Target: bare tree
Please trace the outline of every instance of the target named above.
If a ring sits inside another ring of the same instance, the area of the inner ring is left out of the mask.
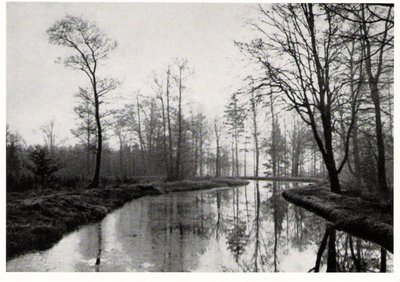
[[[183,118],[182,99],[182,95],[186,87],[185,88],[184,82],[187,77],[185,76],[188,69],[188,64],[187,60],[177,60],[175,64],[177,68],[177,74],[172,78],[175,80],[178,90],[178,108],[177,117],[178,121],[177,134],[177,148],[176,153],[174,179],[180,179],[182,175],[181,174],[181,166],[182,144],[182,140],[184,128],[183,127]]]
[[[386,85],[392,84],[393,58],[394,23],[393,4],[347,4],[333,5],[327,4],[326,7],[333,13],[348,23],[349,28],[342,31],[342,36],[352,41],[361,50],[360,58],[357,61],[352,58],[352,67],[359,65],[361,69],[364,65],[366,79],[370,94],[370,101],[373,105],[375,134],[377,155],[376,159],[379,191],[385,200],[388,200],[389,194],[386,176],[386,161],[384,125],[382,114],[384,111],[382,107],[385,98],[383,93]],[[356,122],[356,131],[353,135],[355,171],[354,171],[358,179],[361,177],[357,173],[357,167],[360,168],[359,164],[358,147],[357,140],[358,126]],[[391,101],[390,92],[385,97],[389,102],[389,111],[390,113]],[[364,78],[360,76],[360,83],[364,83]]]
[[[362,49],[365,60],[366,71],[368,78],[368,83],[370,90],[370,96],[374,106],[375,112],[375,120],[376,142],[378,153],[377,168],[378,166],[378,183],[382,196],[388,201],[388,189],[386,177],[386,170],[385,149],[384,138],[381,114],[381,96],[379,84],[383,70],[384,62],[384,55],[388,50],[392,49],[391,43],[394,37],[390,35],[390,33],[394,26],[392,10],[392,7],[388,7],[386,17],[382,18],[382,21],[385,21],[381,37],[375,38],[371,37],[371,27],[366,23],[376,14],[361,3],[361,23],[362,45]],[[375,48],[373,48],[373,41],[376,40],[381,43]],[[373,58],[376,62],[374,66],[373,62]],[[365,14],[369,12],[369,16]],[[374,72],[373,68],[375,68],[375,74]]]
[[[207,137],[208,131],[208,124],[206,120],[206,116],[204,114],[200,113],[199,113],[197,117],[198,117],[198,124],[199,150],[199,175],[203,177],[203,167],[204,149],[204,144]]]
[[[142,106],[139,99],[139,91],[136,96],[136,103],[137,123],[137,128],[136,128],[139,140],[140,148],[142,159],[144,170],[145,175],[147,172],[148,167],[147,165],[146,150],[145,143],[142,132],[142,121],[141,116]]]
[[[91,85],[93,97],[93,101],[95,108],[95,116],[97,132],[96,165],[93,179],[89,187],[98,187],[100,174],[102,150],[103,138],[103,132],[101,120],[101,112],[100,107],[104,102],[104,96],[117,87],[117,82],[112,79],[99,79],[98,74],[98,69],[99,63],[108,57],[108,53],[117,46],[117,42],[112,40],[93,23],[78,17],[67,15],[66,17],[58,21],[47,30],[49,37],[49,43],[57,45],[67,47],[73,50],[75,53],[69,56],[64,59],[64,65],[68,68],[83,71],[89,79]]]
[[[44,141],[46,146],[50,153],[50,154],[54,154],[54,150],[56,145],[56,136],[54,130],[55,123],[52,119],[49,123],[42,126],[41,126],[40,130],[42,131]]]
[[[165,171],[168,179],[169,177],[170,179],[171,171],[172,156],[171,147],[169,151],[168,148],[170,144],[171,146],[171,142],[170,129],[168,132],[169,142],[167,136],[167,130],[171,128],[169,122],[171,121],[168,119],[167,121],[167,114],[170,115],[167,112],[165,99],[164,96],[164,84],[162,78],[154,77],[154,80],[156,97],[160,100],[161,106],[162,118],[163,136],[162,140],[163,146],[163,150],[165,167]],[[168,101],[168,109],[169,107],[169,102],[170,80],[170,73],[169,68],[166,73],[166,85],[165,94]]]
[[[213,124],[214,134],[216,145],[216,149],[215,168],[215,175],[216,177],[220,177],[221,175],[221,135],[222,125],[217,121],[219,120],[215,119]]]
[[[260,101],[260,94],[255,91],[250,91],[250,100],[249,98],[251,108],[250,108],[252,115],[251,114],[252,126],[252,133],[254,142],[255,160],[254,176],[258,177],[259,167],[260,150],[259,145],[259,134],[260,136],[258,121],[258,105]]]
[[[342,79],[341,75],[343,71],[340,61],[341,53],[341,45],[336,36],[341,27],[341,21],[334,17],[332,13],[322,5],[310,4],[281,4],[273,5],[271,10],[267,11],[260,6],[261,13],[264,18],[261,24],[253,24],[253,26],[265,39],[254,40],[249,44],[238,43],[239,47],[248,54],[261,66],[262,70],[256,89],[270,88],[271,95],[281,94],[292,109],[296,111],[305,123],[311,127],[314,138],[323,157],[329,176],[332,191],[340,194],[340,186],[338,176],[347,160],[350,135],[358,109],[358,98],[345,92],[347,81]],[[350,107],[345,139],[344,156],[337,165],[333,145],[335,129],[334,125],[337,109],[345,104]],[[266,28],[270,28],[272,32],[267,32]],[[280,56],[279,60],[271,59]],[[265,22],[268,26],[262,26]]]
[[[96,136],[96,127],[94,111],[94,106],[91,100],[91,94],[85,89],[79,87],[79,92],[75,95],[79,100],[79,104],[74,109],[74,110],[80,121],[77,127],[71,131],[73,135],[81,140],[85,147],[86,155],[86,173],[88,178],[90,178],[92,173],[91,156],[95,150]]]
[[[114,115],[114,123],[113,121],[114,129],[114,133],[116,136],[118,140],[119,148],[119,170],[121,179],[126,178],[127,174],[124,162],[124,149],[127,145],[128,139],[128,115],[126,115],[125,109],[121,109],[123,110],[116,111]]]

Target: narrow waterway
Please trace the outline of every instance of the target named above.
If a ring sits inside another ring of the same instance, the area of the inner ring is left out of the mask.
[[[392,254],[381,251],[380,246],[351,236],[346,233],[330,229],[325,220],[301,208],[294,206],[282,198],[281,192],[295,185],[299,186],[308,184],[302,183],[259,181],[250,181],[249,185],[242,187],[178,193],[140,198],[107,215],[101,222],[85,226],[67,235],[49,250],[23,255],[7,262],[7,271],[166,271],[170,272],[183,271],[213,271],[307,272],[316,267],[316,261],[321,272],[333,267],[337,271],[379,271],[384,265],[387,271],[392,271]],[[320,246],[324,240],[326,244],[325,251],[318,257]]]

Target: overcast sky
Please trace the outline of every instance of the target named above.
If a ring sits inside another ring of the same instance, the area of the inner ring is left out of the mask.
[[[106,63],[106,74],[123,82],[121,86],[115,93],[126,98],[122,102],[128,101],[137,89],[142,89],[143,94],[149,93],[153,70],[160,70],[177,57],[186,58],[194,69],[194,75],[189,86],[190,99],[202,105],[203,110],[208,114],[222,113],[224,105],[232,92],[240,83],[245,74],[243,70],[243,57],[232,41],[250,39],[249,27],[244,23],[256,14],[256,7],[251,4],[165,4],[121,3],[117,4],[101,3],[7,3],[7,122],[13,130],[17,130],[28,144],[43,143],[39,127],[54,118],[56,125],[56,133],[59,139],[68,138],[67,145],[75,142],[70,132],[76,122],[73,110],[76,100],[73,96],[79,86],[87,86],[86,78],[83,73],[67,69],[63,66],[55,63],[56,58],[65,56],[68,52],[66,48],[49,44],[46,30],[57,20],[62,18],[67,14],[82,16],[94,22],[112,38],[119,42],[119,47],[110,53],[110,58]]]

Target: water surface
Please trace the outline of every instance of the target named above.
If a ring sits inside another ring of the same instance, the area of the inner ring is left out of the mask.
[[[50,249],[20,256],[7,262],[7,271],[140,271],[173,272],[184,271],[297,272],[307,272],[316,266],[317,257],[320,262],[320,271],[327,271],[327,265],[335,267],[337,271],[380,271],[382,259],[386,258],[386,271],[392,271],[392,255],[381,251],[379,246],[351,236],[344,232],[332,230],[323,219],[301,208],[294,206],[282,198],[281,192],[295,185],[300,186],[307,183],[294,184],[286,182],[250,181],[249,185],[241,187],[190,192],[173,193],[165,195],[144,197],[133,201],[106,216],[101,222],[84,226],[76,231],[67,235]],[[317,255],[322,241],[327,234],[326,248],[321,257]],[[100,257],[100,263],[96,264],[96,259]]]

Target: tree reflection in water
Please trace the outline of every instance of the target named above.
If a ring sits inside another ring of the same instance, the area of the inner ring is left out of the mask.
[[[351,271],[386,271],[387,257],[391,258],[386,252],[376,245],[351,236],[346,233],[336,230],[323,219],[299,207],[292,205],[282,198],[281,192],[286,189],[292,187],[292,183],[282,182],[263,182],[254,181],[246,187],[166,195],[143,200],[141,205],[132,205],[121,212],[115,228],[116,239],[121,245],[121,251],[140,269],[141,262],[146,261],[151,267],[151,271],[183,271],[194,270],[209,271],[210,267],[215,271],[238,271],[261,272],[296,271],[336,271],[340,272]],[[100,255],[102,238],[97,231],[96,249]],[[132,216],[140,214],[138,223],[132,220]],[[131,234],[140,234],[132,238]],[[94,248],[89,252],[94,253]],[[102,257],[110,253],[106,252]]]
[[[95,264],[95,270],[96,272],[100,272],[101,257],[102,247],[102,233],[101,222],[96,224],[97,235],[98,249]]]
[[[327,272],[370,272],[379,270],[382,272],[386,272],[386,263],[387,255],[386,250],[372,243],[366,242],[358,238],[354,238],[349,234],[337,231],[331,225],[327,224],[324,234],[318,249],[315,266],[309,271],[320,272],[320,266],[326,262],[326,268]],[[326,259],[323,255],[327,245],[328,241],[328,249]]]
[[[233,212],[233,217],[231,221],[231,228],[228,229],[228,233],[227,240],[228,247],[234,256],[237,263],[240,257],[243,253],[249,241],[249,235],[246,233],[247,231],[246,221],[241,218],[241,212],[239,206],[239,189],[234,189],[233,192],[232,202]]]
[[[146,197],[131,202],[119,210],[108,215],[101,223],[89,225],[72,234],[53,248],[44,252],[23,256],[7,263],[7,270],[20,269],[35,271],[46,269],[78,271],[118,271],[245,271],[253,272],[302,271],[360,271],[392,271],[392,256],[375,244],[351,236],[345,232],[337,231],[323,219],[284,200],[281,195],[282,190],[292,187],[291,183],[280,182],[252,181],[251,185],[244,187],[204,191],[165,194],[155,197]],[[69,253],[67,260],[59,254]]]
[[[253,187],[254,191],[254,201],[248,203],[246,191],[244,200],[245,206],[242,213],[238,204],[239,198],[239,189],[233,192],[231,201],[232,205],[233,220],[228,222],[232,226],[227,228],[228,247],[242,271],[250,271],[254,272],[265,271],[272,272],[285,271],[281,266],[280,259],[286,259],[292,251],[296,250],[300,253],[305,253],[310,250],[315,250],[315,264],[309,271],[345,272],[362,271],[386,271],[386,251],[375,244],[367,242],[343,232],[337,231],[323,219],[299,207],[290,204],[282,198],[281,192],[288,187],[288,183],[278,182],[268,183],[262,188],[256,180]],[[250,221],[246,212],[254,208],[254,216],[250,216],[251,223],[247,231],[245,222]],[[218,218],[220,218],[222,209],[218,207],[219,213]],[[246,213],[245,219],[240,219],[243,213]],[[261,188],[265,191],[260,193]]]

